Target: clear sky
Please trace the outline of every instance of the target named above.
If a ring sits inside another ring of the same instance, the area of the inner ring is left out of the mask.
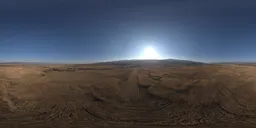
[[[29,61],[52,62],[86,62],[137,58],[141,53],[145,47],[153,47],[158,54],[166,58],[173,58],[206,61],[256,61],[256,0],[1,0],[0,5],[0,61]]]

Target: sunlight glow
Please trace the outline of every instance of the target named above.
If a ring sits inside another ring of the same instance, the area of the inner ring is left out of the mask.
[[[143,54],[141,58],[142,59],[161,59],[160,55],[158,54],[154,48],[150,47],[146,47],[143,52]]]

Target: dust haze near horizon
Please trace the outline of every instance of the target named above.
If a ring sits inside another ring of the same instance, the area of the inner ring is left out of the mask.
[[[136,59],[143,53],[143,49],[150,47],[154,48],[158,55],[164,58],[182,59],[209,62],[255,62],[256,48],[256,19],[254,12],[256,12],[256,2],[252,0],[213,0],[196,0],[192,1],[186,0],[131,0],[127,1],[113,0],[78,0],[74,1],[64,0],[46,0],[42,1],[28,0],[9,0],[0,2],[0,62],[18,62],[16,61],[34,62],[86,63],[113,60]]]

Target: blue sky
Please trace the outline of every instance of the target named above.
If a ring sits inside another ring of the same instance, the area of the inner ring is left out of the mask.
[[[10,0],[6,1],[0,1],[0,61],[29,61],[52,62],[89,62],[133,58],[137,58],[146,46],[153,46],[159,54],[167,58],[178,58],[193,60],[212,62],[227,61],[256,61],[256,19],[255,15],[256,9],[256,2],[253,0],[195,0],[133,0],[126,1],[114,0],[78,0],[74,1],[66,0],[46,0],[42,1],[32,0]]]

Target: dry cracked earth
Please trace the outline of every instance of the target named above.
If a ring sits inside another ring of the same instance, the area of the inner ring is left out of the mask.
[[[207,65],[164,67],[149,66],[141,67],[124,67],[109,65],[30,65],[0,65],[0,128],[47,128],[54,127],[67,128],[72,127],[77,128],[82,127],[99,128],[104,127],[118,128],[122,127],[143,128],[150,127],[154,128],[161,127],[190,128],[220,128],[224,127],[247,128],[256,128],[256,67],[243,65]]]

